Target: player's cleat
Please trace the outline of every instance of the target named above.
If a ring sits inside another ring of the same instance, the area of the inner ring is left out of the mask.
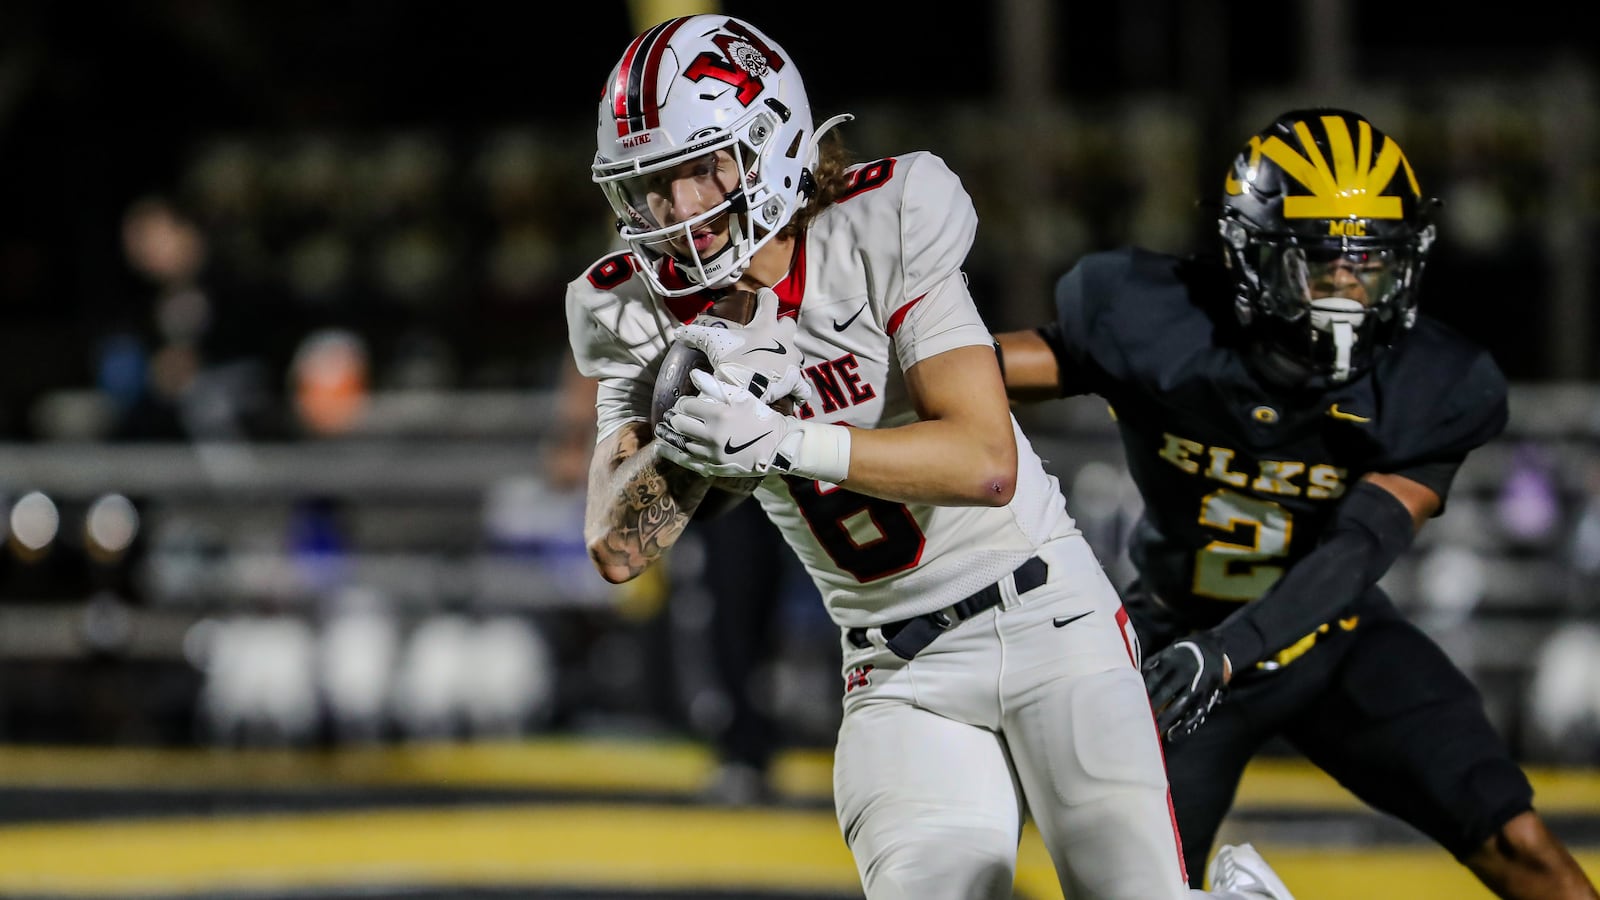
[[[1208,880],[1213,894],[1228,892],[1257,900],[1293,900],[1293,896],[1271,867],[1249,843],[1237,845],[1224,845],[1216,853],[1208,869]]]

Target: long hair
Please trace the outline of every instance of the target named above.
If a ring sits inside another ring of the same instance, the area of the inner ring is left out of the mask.
[[[796,211],[780,233],[784,237],[795,237],[850,188],[850,181],[845,172],[854,161],[835,130],[825,135],[819,146],[818,161],[812,173],[816,186],[811,198]]]

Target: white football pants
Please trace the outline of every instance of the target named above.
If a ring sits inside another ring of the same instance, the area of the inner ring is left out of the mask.
[[[1077,900],[1183,900],[1190,897],[1169,800],[1163,757],[1120,600],[1085,540],[1075,536],[1050,543],[1038,554],[1050,567],[1049,582],[1019,598],[1006,578],[1002,603],[944,632],[909,663],[887,650],[878,629],[868,629],[868,649],[844,640],[843,670],[847,686],[834,766],[835,805],[842,832],[853,854],[868,900],[970,900],[1011,898],[1022,820],[1031,814],[1051,854],[1065,896]]]

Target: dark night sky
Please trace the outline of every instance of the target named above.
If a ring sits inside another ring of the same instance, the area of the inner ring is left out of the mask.
[[[129,200],[170,181],[193,140],[222,131],[264,132],[327,126],[348,132],[416,127],[469,131],[513,122],[588,127],[600,82],[634,31],[621,0],[590,3],[551,20],[548,5],[464,2],[158,0],[136,3],[17,2],[0,5],[0,312],[0,356],[47,360],[71,356],[75,299],[97,290],[96,252],[114,251],[116,222]],[[995,93],[995,28],[990,11],[897,17],[861,6],[828,17],[768,3],[726,2],[722,8],[768,29],[803,66],[815,111],[827,112],[889,102],[979,101]],[[1351,2],[1352,75],[1368,80],[1531,70],[1564,45],[1595,60],[1590,31],[1528,17],[1501,17],[1467,33],[1445,34],[1436,15],[1391,2]],[[1063,38],[1054,60],[1058,93],[1071,103],[1113,100],[1124,90],[1181,91],[1196,75],[1184,72],[1179,0],[1138,0],[1126,3],[1065,3],[1055,9]],[[1290,82],[1303,69],[1293,5],[1220,3],[1224,69],[1209,79],[1226,97]],[[68,363],[23,368],[8,387],[17,396],[72,375]],[[1128,28],[1150,32],[1134,44],[1153,51],[1136,73],[1125,63]],[[1246,7],[1276,12],[1245,15]]]

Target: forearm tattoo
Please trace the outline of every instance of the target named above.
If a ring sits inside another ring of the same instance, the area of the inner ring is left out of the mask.
[[[659,457],[650,444],[638,449],[636,440],[622,439],[609,455],[597,450],[596,466],[605,466],[609,477],[591,481],[591,485],[610,485],[610,490],[591,490],[589,520],[594,531],[588,543],[597,563],[610,567],[625,567],[632,576],[640,573],[676,542],[710,485],[710,481]]]

